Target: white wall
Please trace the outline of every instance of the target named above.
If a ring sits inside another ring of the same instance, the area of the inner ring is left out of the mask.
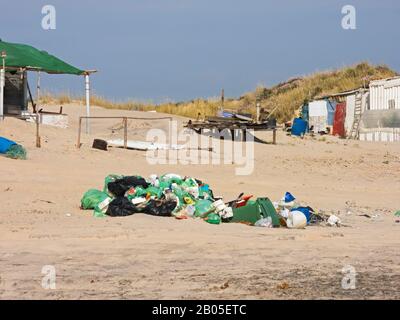
[[[390,79],[372,81],[370,84],[370,110],[385,110],[389,109],[389,100],[394,99],[395,101],[395,109],[400,109],[400,78],[394,78]]]

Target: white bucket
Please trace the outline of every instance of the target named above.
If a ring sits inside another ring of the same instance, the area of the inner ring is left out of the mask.
[[[288,217],[286,222],[288,228],[301,229],[305,228],[307,224],[307,219],[305,215],[300,211],[291,211],[290,213],[289,211]]]

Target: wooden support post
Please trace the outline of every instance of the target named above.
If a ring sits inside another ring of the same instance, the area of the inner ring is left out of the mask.
[[[273,130],[273,144],[276,145],[276,133],[277,129],[275,127]]]
[[[127,117],[125,117],[123,118],[124,126],[124,148],[127,149],[128,134],[127,133],[127,123],[128,125]]]
[[[79,120],[78,133],[78,137],[76,146],[79,150],[81,146],[81,131],[82,123],[82,119],[80,116]]]
[[[39,129],[40,117],[39,119],[39,114],[37,111],[36,116],[36,146],[37,148],[41,148],[40,134]]]

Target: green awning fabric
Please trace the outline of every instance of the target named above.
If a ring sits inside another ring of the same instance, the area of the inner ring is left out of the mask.
[[[7,55],[5,61],[6,68],[25,68],[29,70],[43,71],[52,74],[64,74],[81,75],[85,73],[84,71],[70,65],[54,56],[49,54],[45,51],[41,51],[31,46],[22,44],[17,44],[0,41],[0,52],[5,51]]]

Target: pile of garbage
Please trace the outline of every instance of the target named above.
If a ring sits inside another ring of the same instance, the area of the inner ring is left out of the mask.
[[[4,154],[6,157],[14,159],[19,159],[26,160],[27,154],[27,153],[24,147],[11,140],[7,139],[3,137],[0,137],[0,154]]]
[[[90,189],[83,196],[81,200],[81,209],[93,209],[95,217],[117,217],[128,216],[138,213],[142,213],[157,216],[173,216],[177,219],[184,219],[193,218],[202,219],[211,224],[219,224],[223,222],[234,222],[263,227],[277,227],[284,226],[290,228],[304,228],[307,224],[317,223],[323,219],[310,207],[300,206],[292,194],[287,192],[281,200],[273,203],[266,196],[254,199],[252,195],[241,194],[235,199],[225,203],[221,197],[215,196],[212,190],[208,184],[198,179],[190,177],[184,177],[171,173],[160,176],[152,175],[147,180],[140,176],[124,176],[112,174],[105,178],[103,190]]]

